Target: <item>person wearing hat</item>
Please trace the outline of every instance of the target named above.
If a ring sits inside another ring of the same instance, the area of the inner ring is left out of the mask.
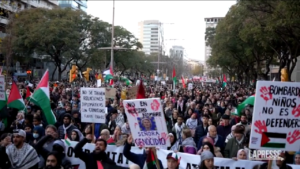
[[[113,108],[111,112],[111,116],[109,121],[108,124],[108,130],[110,131],[110,135],[113,135],[114,133],[114,131],[117,125],[116,126],[116,121],[115,121],[118,115],[118,113],[117,109]]]
[[[69,113],[65,113],[63,116],[63,123],[58,129],[58,133],[59,139],[64,139],[67,134],[68,139],[69,138],[71,138],[72,132],[75,128],[76,129],[78,128],[72,124],[71,123],[71,118],[72,118],[70,114]]]
[[[36,151],[34,148],[25,142],[26,138],[26,132],[21,129],[17,129],[13,131],[14,138],[13,136],[13,144],[9,145],[6,149],[6,153],[8,157],[11,164],[11,169],[38,169],[38,164],[40,160]]]
[[[222,116],[223,125],[219,125],[217,128],[217,134],[218,132],[220,136],[221,135],[224,139],[225,138],[231,133],[231,125],[229,124],[230,116],[225,114]]]
[[[199,169],[214,169],[214,155],[210,152],[212,151],[203,151],[201,154],[201,161]]]
[[[245,129],[243,125],[236,125],[234,132],[234,137],[228,140],[228,144],[227,142],[224,152],[225,159],[226,158],[231,158],[235,157],[236,159],[237,154],[239,149],[244,149],[244,148],[248,143],[248,142],[244,134],[244,131]]]
[[[172,152],[168,154],[166,158],[167,160],[167,169],[179,169],[180,161],[180,160],[177,155],[177,154]]]

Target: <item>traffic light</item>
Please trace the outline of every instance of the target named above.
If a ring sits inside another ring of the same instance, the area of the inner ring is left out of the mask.
[[[76,79],[78,71],[78,67],[76,65],[72,65],[72,68],[70,69],[69,76],[69,81],[70,83],[74,81]]]
[[[87,80],[85,81],[89,81],[89,74],[91,73],[89,73],[92,69],[91,68],[87,68],[87,70],[86,71],[81,74],[83,74],[85,79]]]
[[[288,75],[287,68],[282,68],[281,71],[281,81],[283,82],[287,82],[288,80]]]

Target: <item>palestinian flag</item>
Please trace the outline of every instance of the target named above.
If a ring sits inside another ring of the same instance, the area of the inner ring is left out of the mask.
[[[49,91],[50,93],[49,86],[49,74],[48,69],[44,74],[37,87],[31,98],[31,102],[33,102],[33,103],[41,108],[45,116],[47,123],[50,124],[54,125],[56,122],[56,118],[51,108],[50,102]]]
[[[227,85],[227,79],[225,74],[224,73],[223,78],[222,88],[225,88]]]
[[[284,149],[286,144],[287,133],[277,133],[269,132],[265,132],[263,133],[262,134],[261,143],[261,147],[270,148],[279,148]]]
[[[64,139],[64,140],[67,145],[70,146],[71,146],[70,140],[71,141],[68,137],[66,133]]]
[[[251,105],[254,106],[255,99],[255,95],[251,95],[253,96],[248,97],[245,101],[238,105],[233,115],[240,116],[242,111],[247,105]]]
[[[111,87],[114,83],[113,79],[110,79],[109,84]]]
[[[176,74],[175,67],[173,67],[173,73],[172,74],[173,82],[175,85],[177,81]]]
[[[157,166],[156,161],[156,159],[154,153],[152,149],[149,149],[149,154],[148,152],[146,160],[147,166],[146,164],[147,168],[148,169],[156,169],[156,164]]]
[[[121,80],[124,81],[126,85],[132,85],[132,83],[129,79],[125,77],[121,77]]]
[[[107,144],[110,145],[116,145],[114,140],[111,136],[107,141]]]
[[[183,88],[187,88],[186,87],[185,81],[183,75],[181,78],[182,82],[182,84]]]
[[[28,86],[26,88],[26,95],[25,99],[28,100],[29,100],[32,95],[32,94]]]
[[[7,106],[7,96],[5,93],[5,100],[0,100],[0,118],[2,118],[2,122],[5,126],[6,128],[8,125],[7,119],[8,115],[7,111],[8,113]]]
[[[25,110],[25,104],[23,99],[15,82],[12,82],[11,90],[7,101],[7,106],[11,108],[14,108],[20,110]]]

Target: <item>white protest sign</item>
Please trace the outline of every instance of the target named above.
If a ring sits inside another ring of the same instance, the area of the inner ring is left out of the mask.
[[[192,90],[193,89],[193,85],[194,84],[190,83],[188,85],[188,90]]]
[[[106,119],[105,112],[105,88],[81,88],[81,93],[80,91],[81,98],[80,103],[81,101],[81,122],[94,123],[105,123]]]
[[[130,126],[131,131],[133,135],[134,141],[135,144],[140,146],[147,147],[156,147],[169,146],[171,142],[167,138],[168,133],[167,130],[164,114],[162,110],[162,106],[161,102],[159,98],[154,98],[152,99],[146,99],[124,100],[123,102],[125,110]]]
[[[300,144],[300,100],[300,83],[284,82],[262,81],[258,81],[256,86],[256,90],[254,107],[252,125],[251,129],[250,144],[250,148],[255,149],[272,149],[279,150],[294,151],[299,150]]]
[[[97,87],[101,87],[101,79],[98,79],[97,82]]]
[[[258,164],[263,164],[259,161],[239,160],[235,161],[235,160],[223,158],[214,158],[214,162],[215,168],[236,169],[245,169],[252,168]],[[118,147],[113,145],[108,145],[106,151],[108,154],[109,158],[116,162],[117,165],[123,167],[128,167],[133,162],[128,161],[123,154],[123,146]],[[180,169],[192,169],[198,165],[199,165],[201,161],[201,157],[199,155],[195,155],[184,153],[177,153],[178,157],[181,158],[180,163]],[[78,158],[76,158],[74,153],[74,149],[78,142],[70,141],[71,145],[65,144],[65,148],[66,156],[70,161],[75,168],[82,169],[86,169],[84,162]],[[166,156],[172,151],[165,150],[159,149],[161,150],[157,150],[157,155],[158,159],[163,163],[164,168],[167,168],[167,163]],[[88,152],[93,152],[95,148],[95,144],[86,143],[83,148],[83,151]],[[144,151],[136,147],[132,147],[131,152],[138,154],[142,154]],[[289,165],[294,169],[300,169],[299,165]]]
[[[0,76],[0,100],[5,101],[3,100],[7,100],[6,99],[5,92],[6,94],[5,87],[5,80],[4,76]]]

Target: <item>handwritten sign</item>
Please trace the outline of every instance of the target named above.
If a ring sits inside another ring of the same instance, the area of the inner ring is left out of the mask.
[[[105,123],[106,118],[105,115],[105,88],[81,88],[81,94],[80,92],[81,98],[81,120],[82,122],[95,123]]]
[[[127,96],[128,99],[135,99],[137,94],[138,86],[133,86],[132,88],[128,89]]]
[[[169,146],[170,144],[169,140],[167,137],[167,129],[164,114],[162,110],[162,105],[159,98],[154,98],[152,99],[146,99],[124,100],[123,102],[125,110],[130,126],[131,131],[133,135],[134,141],[136,145],[144,147],[154,147]]]
[[[5,87],[5,80],[4,76],[0,76],[0,100],[4,101],[5,99],[6,101],[6,95],[5,97],[6,92]]]
[[[253,122],[251,129],[250,148],[255,149],[274,149],[279,150],[294,151],[300,147],[300,83],[284,82],[258,81],[256,87],[255,101],[254,105]]]
[[[114,99],[116,96],[116,89],[114,88],[106,88],[105,90],[106,94],[105,92],[106,96],[105,94],[106,99]]]

